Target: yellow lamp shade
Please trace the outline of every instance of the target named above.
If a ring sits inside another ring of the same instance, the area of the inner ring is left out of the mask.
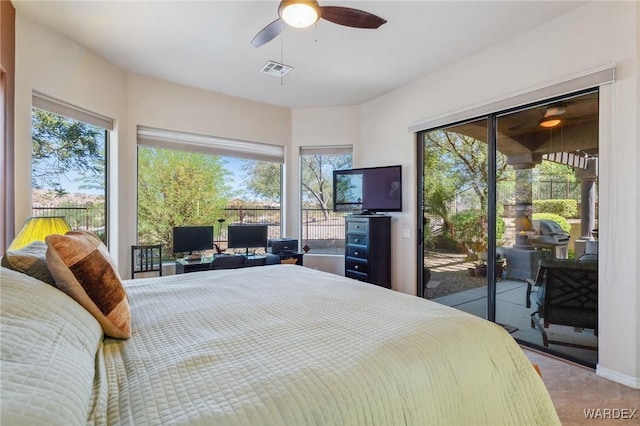
[[[44,241],[46,236],[54,234],[64,234],[71,229],[65,218],[61,216],[55,217],[31,217],[26,220],[22,228],[9,247],[7,251],[14,251],[26,246],[35,241]]]

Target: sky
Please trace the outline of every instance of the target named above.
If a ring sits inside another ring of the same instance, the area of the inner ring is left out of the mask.
[[[224,166],[232,175],[229,180],[230,184],[235,191],[245,191],[245,186],[243,182],[245,172],[240,168],[245,160],[229,157],[223,157],[224,162]],[[95,189],[79,189],[83,182],[78,181],[81,175],[77,172],[73,171],[66,176],[61,176],[60,179],[62,186],[69,194],[80,193],[100,195],[104,191]]]

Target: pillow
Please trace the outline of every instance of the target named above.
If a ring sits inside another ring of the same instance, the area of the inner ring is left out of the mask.
[[[93,315],[101,325],[105,335],[116,338],[129,338],[131,334],[131,319],[127,296],[116,268],[110,257],[106,247],[96,235],[88,232],[80,231],[70,231],[63,235],[50,235],[45,238],[48,248],[46,254],[47,264],[56,283],[57,287],[72,297]]]
[[[0,291],[1,297],[0,322],[0,362],[2,379],[0,383],[0,425],[77,425],[86,424],[90,407],[101,344],[104,334],[99,324],[91,314],[73,299],[58,289],[34,278],[7,268],[0,268]]]
[[[1,264],[5,267],[25,274],[35,278],[48,284],[55,285],[55,281],[48,268],[46,262],[46,254],[47,246],[45,242],[41,241],[36,241],[18,250],[7,252],[2,258]]]

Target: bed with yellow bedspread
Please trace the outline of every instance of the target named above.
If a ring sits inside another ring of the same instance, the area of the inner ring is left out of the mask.
[[[2,422],[30,420],[30,424],[102,424],[162,425],[173,424],[262,425],[540,425],[560,424],[543,382],[515,341],[500,326],[436,303],[347,278],[294,265],[277,265],[230,270],[220,270],[124,281],[132,315],[132,336],[127,341],[101,337],[100,329],[81,313],[70,315],[73,300],[51,286],[12,271],[2,270]],[[17,317],[26,314],[38,324]],[[19,387],[30,382],[29,392]],[[18,366],[20,356],[28,365]],[[44,354],[23,353],[42,350]]]

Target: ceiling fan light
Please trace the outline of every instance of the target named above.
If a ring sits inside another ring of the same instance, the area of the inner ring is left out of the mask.
[[[289,25],[296,28],[305,28],[310,26],[319,20],[319,10],[316,2],[304,2],[283,1],[280,13],[281,18]]]
[[[545,117],[554,116],[560,115],[565,113],[566,111],[566,107],[562,106],[550,106],[552,107],[548,107],[545,113]]]
[[[542,119],[539,123],[540,127],[550,128],[558,126],[562,121],[559,116],[550,116]]]

